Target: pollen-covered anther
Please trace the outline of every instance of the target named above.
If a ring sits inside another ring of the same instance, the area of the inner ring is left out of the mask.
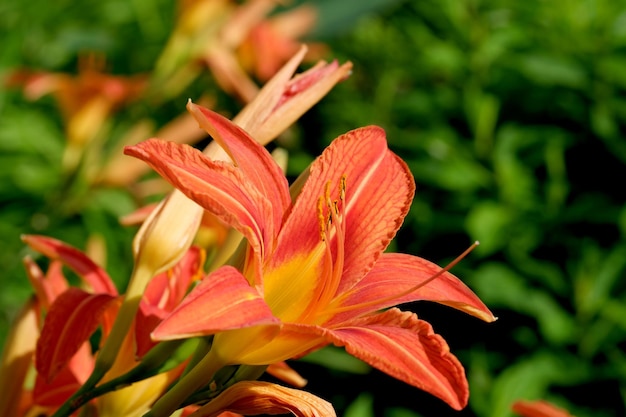
[[[346,181],[347,177],[344,173],[341,177],[339,185],[339,197],[342,202],[345,201],[346,189]]]
[[[324,213],[324,199],[321,195],[318,199],[317,210],[318,221],[319,225],[320,237],[322,241],[325,241],[326,227],[326,221]]]

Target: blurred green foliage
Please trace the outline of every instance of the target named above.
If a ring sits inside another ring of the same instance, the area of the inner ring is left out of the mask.
[[[393,248],[444,264],[476,239],[482,244],[454,270],[500,317],[490,326],[443,307],[419,304],[409,306],[443,335],[466,367],[471,386],[470,406],[460,413],[377,372],[362,375],[353,363],[343,367],[334,354],[311,361],[330,364],[326,369],[305,362],[294,364],[310,381],[309,389],[334,402],[340,416],[508,416],[512,400],[523,398],[550,400],[578,416],[618,416],[626,414],[626,186],[626,141],[622,138],[626,122],[626,4],[609,0],[546,2],[538,0],[426,0],[389,3],[365,1],[358,10],[345,7],[347,2],[318,1],[322,17],[313,38],[330,44],[332,57],[355,62],[354,74],[304,117],[288,140],[281,143],[292,155],[289,173],[295,175],[336,136],[361,125],[378,124],[385,128],[391,148],[407,161],[418,182],[417,197]],[[130,211],[135,203],[123,190],[82,190],[79,183],[69,194],[59,168],[64,141],[60,118],[51,99],[28,104],[15,89],[0,92],[0,286],[0,336],[5,334],[11,315],[27,295],[28,287],[19,262],[23,254],[19,233],[48,234],[82,247],[91,232],[103,235],[110,253],[107,268],[120,283],[128,273],[131,231],[117,225],[117,217]],[[19,66],[58,71],[74,71],[77,53],[86,49],[102,50],[115,73],[129,74],[150,70],[172,27],[173,3],[165,0],[61,2],[30,1],[28,9],[8,0],[0,0],[0,72]],[[156,109],[155,117],[170,118],[182,109],[183,98]],[[147,109],[133,109],[112,123],[125,123]],[[222,98],[219,105],[235,113],[237,104]],[[67,199],[79,195],[81,202],[68,206]],[[186,94],[199,94],[209,81]]]

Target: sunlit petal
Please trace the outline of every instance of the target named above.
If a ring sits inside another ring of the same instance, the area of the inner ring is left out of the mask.
[[[36,361],[37,371],[49,382],[67,363],[100,324],[102,317],[106,311],[118,298],[108,294],[91,294],[76,288],[70,288],[56,299],[48,311],[40,337],[37,342]]]
[[[92,290],[97,293],[104,293],[112,295],[118,295],[117,289],[106,272],[79,250],[58,240],[44,236],[32,235],[23,235],[21,239],[33,249],[52,259],[59,259],[66,265],[73,270],[84,279],[87,284],[91,286]]]
[[[414,191],[413,179],[405,164],[387,149],[384,131],[380,127],[371,126],[352,131],[337,138],[309,168],[308,178],[279,237],[279,244],[269,266],[282,263],[300,253],[311,252],[320,243],[320,227],[318,213],[318,199],[323,196],[326,185],[329,181],[333,198],[337,198],[341,178],[345,176],[345,208],[342,214],[346,220],[346,234],[344,238],[347,243],[342,278],[338,291],[349,288],[366,274],[394,236],[410,206]]]
[[[514,412],[523,417],[573,417],[570,413],[543,400],[533,401],[525,401],[521,400],[515,402],[512,407]]]
[[[233,267],[225,266],[208,275],[162,323],[153,331],[152,335],[155,340],[177,339],[201,335],[208,335],[221,331],[264,324],[272,324],[280,322],[274,316],[260,294],[251,286],[243,275]]]
[[[332,405],[326,401],[307,392],[265,382],[251,381],[244,381],[236,384],[226,390],[217,397],[191,415],[193,417],[218,417],[224,410],[245,415],[257,415],[264,414],[273,415],[290,413],[299,417],[332,417],[336,415]]]
[[[288,183],[280,166],[276,163],[267,150],[237,125],[215,112],[189,102],[187,107],[198,122],[220,145],[226,152],[234,163],[244,174],[250,183],[272,202],[274,212],[273,225],[280,225],[285,212],[291,203]]]
[[[140,358],[157,343],[151,339],[150,335],[156,327],[183,299],[192,282],[200,278],[203,272],[202,268],[205,260],[204,251],[197,247],[192,247],[174,267],[169,270],[154,277],[148,285],[142,299],[135,321],[136,354]]]
[[[437,302],[460,310],[488,322],[494,321],[495,317],[479,298],[461,281],[451,273],[446,272],[426,284],[408,293],[407,292],[443,269],[435,264],[422,258],[406,254],[392,253],[384,253],[374,267],[358,285],[348,292],[341,303],[342,307],[359,306],[343,313],[339,313],[332,319],[331,323],[339,323],[347,318],[403,303],[424,300]]]
[[[143,160],[190,198],[220,218],[224,222],[240,231],[249,241],[259,255],[263,254],[263,244],[270,239],[265,232],[264,223],[274,217],[270,201],[257,190],[240,171],[231,164],[219,161],[213,161],[192,147],[152,139],[134,146],[125,148],[125,153]]]
[[[434,333],[429,323],[419,319],[413,313],[400,311],[394,308],[383,313],[354,320],[340,328],[328,330],[327,337],[336,345],[345,347],[347,352],[380,370],[396,378],[430,393],[438,397],[455,409],[460,410],[467,404],[469,392],[464,370],[457,358],[450,353],[448,345],[442,337]]]
[[[30,256],[26,256],[23,261],[28,278],[35,292],[38,301],[43,309],[47,311],[55,299],[61,294],[68,289],[68,284],[62,272],[62,264],[59,260],[51,262],[45,275]]]
[[[269,365],[266,370],[267,373],[280,380],[298,388],[302,388],[307,384],[307,380],[303,377],[286,363],[283,361],[275,363]]]

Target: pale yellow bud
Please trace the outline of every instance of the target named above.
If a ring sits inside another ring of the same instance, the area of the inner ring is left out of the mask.
[[[203,209],[180,192],[176,190],[163,200],[144,222],[133,241],[133,251],[137,268],[145,268],[155,275],[166,270],[174,265],[190,247],[198,229],[203,213]]]

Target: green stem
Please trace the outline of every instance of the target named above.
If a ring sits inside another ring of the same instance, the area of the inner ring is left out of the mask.
[[[261,377],[268,367],[265,365],[256,366],[248,365],[241,365],[237,367],[232,366],[224,368],[218,372],[214,379],[218,386],[213,389],[205,390],[197,392],[188,398],[183,405],[185,406],[202,402],[206,402],[218,396],[222,392],[233,385],[241,381],[245,381],[256,380]],[[220,378],[220,374],[227,369],[228,373],[224,375]]]
[[[74,401],[68,401],[60,407],[52,417],[63,416],[69,416],[89,401],[102,395],[122,388],[136,382],[146,379],[166,370],[161,368],[165,359],[170,357],[174,352],[185,340],[175,340],[177,341],[164,342],[157,345],[148,352],[139,364],[126,373],[81,394],[77,392],[73,397]]]
[[[225,365],[215,353],[215,350],[211,350],[198,364],[185,375],[179,379],[179,381],[155,403],[151,410],[142,417],[168,417],[175,411],[182,406],[186,399],[211,381],[218,370],[219,370]]]
[[[206,337],[198,338],[198,343],[194,351],[181,376],[182,377],[184,376],[194,368],[211,350],[213,336]]]

